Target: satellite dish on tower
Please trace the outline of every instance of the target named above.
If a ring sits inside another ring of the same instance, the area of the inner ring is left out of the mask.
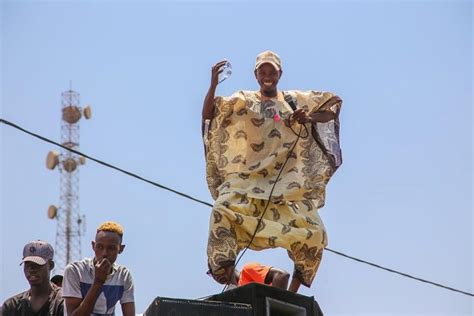
[[[64,170],[65,170],[70,173],[76,170],[77,166],[77,164],[76,160],[72,158],[67,158],[69,159],[65,159],[62,163]]]
[[[55,151],[49,151],[47,155],[46,161],[46,165],[47,169],[53,170],[58,164],[59,162],[59,153]]]
[[[83,110],[83,114],[86,119],[90,119],[92,115],[91,107],[88,104]]]
[[[47,215],[49,219],[53,219],[56,218],[57,214],[57,207],[53,205],[50,205],[48,208]]]
[[[69,105],[71,106],[64,107],[62,110],[63,114],[62,116],[63,120],[69,123],[69,124],[73,124],[77,123],[80,119],[81,117],[81,113],[78,107],[73,105]]]

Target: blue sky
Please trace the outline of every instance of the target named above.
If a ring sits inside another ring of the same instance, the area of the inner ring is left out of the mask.
[[[81,121],[81,151],[208,202],[212,202],[205,180],[205,166],[200,130],[200,111],[210,82],[210,66],[224,57],[232,61],[233,76],[218,86],[218,95],[228,95],[237,90],[258,88],[252,72],[256,54],[269,48],[281,55],[284,73],[278,88],[333,91],[345,101],[341,115],[341,138],[344,162],[328,186],[326,206],[319,211],[329,233],[329,248],[473,293],[472,140],[472,1],[284,1],[131,2],[125,1],[2,1],[1,8],[1,117],[54,140],[60,141],[60,94],[71,86],[81,94],[81,105],[91,104],[94,118]],[[82,241],[82,256],[92,256],[91,244],[97,225],[106,220],[116,220],[124,225],[126,250],[117,261],[129,267],[135,280],[137,311],[144,311],[156,296],[195,298],[215,293],[222,289],[205,274],[207,232],[210,209],[89,161],[80,170],[80,207],[86,218],[86,231]],[[29,287],[19,264],[23,244],[36,238],[55,243],[56,223],[45,216],[48,205],[59,203],[59,172],[45,169],[45,154],[54,147],[1,124],[0,301]],[[301,293],[315,297],[327,315],[471,315],[474,310],[472,298],[381,271],[327,252],[312,289],[302,288]],[[292,264],[282,249],[246,253],[243,262],[256,260],[292,271]]]

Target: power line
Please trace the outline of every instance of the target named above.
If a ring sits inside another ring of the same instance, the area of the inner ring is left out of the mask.
[[[83,153],[67,147],[54,141],[25,129],[15,124],[4,119],[0,118],[0,123],[10,126],[27,134],[46,142],[62,148],[96,162],[100,164],[113,169],[162,189],[166,190],[191,200],[213,208],[213,205],[207,202],[200,200],[189,195],[170,188],[120,168],[95,158]],[[426,280],[401,272],[388,268],[354,257],[345,254],[326,247],[325,250],[358,262],[362,263],[393,273],[415,280],[433,285],[442,288],[469,296],[474,297],[474,294],[443,285],[438,283]]]
[[[474,294],[443,285],[438,283],[416,277],[405,273],[381,266],[377,264],[353,257],[343,253],[331,249],[326,247],[325,250],[358,262],[366,264],[380,269],[406,277],[415,280],[433,285],[439,287],[452,291],[456,292],[470,296],[474,296]]]
[[[15,124],[4,119],[0,118],[0,122],[15,128],[23,132],[39,139],[57,146],[79,155],[96,162],[100,164],[113,169],[140,180],[153,185],[162,189],[167,190],[181,196],[202,204],[212,207],[212,204],[198,199],[184,193],[175,190],[160,184],[137,175],[133,173],[120,168],[105,162],[92,157],[79,151],[72,149],[54,141],[42,136],[29,131]]]

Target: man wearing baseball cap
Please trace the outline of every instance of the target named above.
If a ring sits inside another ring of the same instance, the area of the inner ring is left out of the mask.
[[[54,267],[54,260],[53,262],[54,252],[53,248],[48,242],[37,240],[28,243],[24,246],[22,264],[24,268],[24,273],[26,278],[30,285],[30,289],[14,296],[8,299],[3,303],[2,308],[1,315],[6,316],[24,316],[29,315],[48,316],[63,315],[64,311],[61,288],[50,282],[50,275],[51,271]]]
[[[258,250],[278,247],[286,249],[290,258],[294,263],[294,272],[288,291],[297,292],[301,284],[310,287],[318,269],[327,240],[326,232],[318,211],[324,205],[326,184],[342,162],[339,144],[339,122],[338,117],[342,100],[331,92],[290,90],[281,92],[277,87],[283,72],[281,59],[276,53],[266,50],[257,55],[254,72],[259,87],[258,91],[238,91],[228,97],[215,96],[220,74],[228,61],[220,61],[213,66],[211,72],[211,84],[204,101],[202,113],[208,187],[215,201],[210,220],[207,252],[210,271],[215,280],[227,283],[231,281],[238,253],[247,248]]]

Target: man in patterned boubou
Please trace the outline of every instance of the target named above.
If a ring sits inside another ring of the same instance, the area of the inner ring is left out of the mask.
[[[210,270],[214,278],[227,283],[231,277],[236,258],[239,252],[248,246],[253,251],[277,247],[285,248],[294,264],[293,278],[288,289],[296,293],[301,285],[310,286],[317,272],[327,240],[326,231],[317,211],[324,205],[326,184],[342,162],[339,144],[339,114],[342,101],[332,93],[315,91],[278,91],[277,86],[282,74],[281,60],[278,55],[269,50],[258,54],[254,70],[255,77],[260,87],[259,91],[239,91],[228,97],[215,97],[219,74],[226,61],[220,61],[212,67],[210,88],[205,98],[202,113],[208,187],[215,201],[210,220],[207,251]],[[296,111],[291,106],[296,104]],[[281,177],[276,179],[281,170]]]

